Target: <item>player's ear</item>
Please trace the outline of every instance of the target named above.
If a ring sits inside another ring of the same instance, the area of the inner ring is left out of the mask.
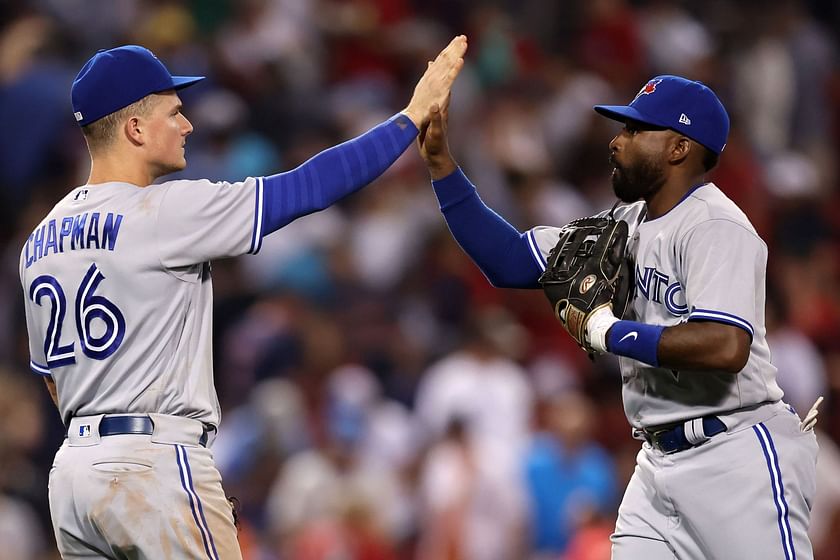
[[[138,116],[132,116],[124,121],[124,132],[127,138],[134,144],[139,146],[145,144],[144,129],[141,120]]]
[[[675,164],[682,163],[689,155],[692,151],[693,143],[690,139],[684,136],[678,135],[674,137],[669,159],[670,163]]]

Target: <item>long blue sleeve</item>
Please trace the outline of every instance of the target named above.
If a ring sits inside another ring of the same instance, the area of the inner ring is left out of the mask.
[[[474,186],[459,168],[444,179],[433,181],[433,187],[445,219],[453,237],[478,266],[493,286],[512,288],[537,288],[541,271],[530,250],[526,235],[521,233],[504,219],[484,204]]]
[[[416,138],[418,130],[409,118],[400,113],[363,134],[355,138],[321,152],[293,170],[263,178],[263,223],[260,235],[264,236],[283,227],[295,219],[326,208],[342,198],[357,191],[379,177],[405,150]]]

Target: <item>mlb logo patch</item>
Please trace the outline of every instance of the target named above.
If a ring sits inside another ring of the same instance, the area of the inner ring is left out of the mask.
[[[77,192],[74,197],[74,201],[83,201],[87,199],[88,195],[88,189],[82,189]]]
[[[79,437],[86,438],[86,437],[90,437],[90,431],[91,426],[88,424],[84,424],[86,425],[80,425],[79,428]]]

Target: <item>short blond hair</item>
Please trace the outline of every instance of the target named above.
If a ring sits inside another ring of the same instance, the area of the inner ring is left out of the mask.
[[[150,94],[131,104],[82,127],[82,131],[91,153],[99,152],[112,144],[117,137],[119,128],[126,119],[133,116],[147,116],[155,104],[155,94]]]

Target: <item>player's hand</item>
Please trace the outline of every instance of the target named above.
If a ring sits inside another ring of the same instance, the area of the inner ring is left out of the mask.
[[[420,128],[420,133],[417,140],[419,150],[429,170],[432,180],[438,180],[446,177],[456,170],[457,165],[451,155],[448,144],[447,132],[449,97],[447,97],[442,108],[434,104],[431,109],[431,117],[429,122]]]
[[[436,104],[439,108],[443,106],[449,94],[452,84],[463,66],[464,62],[463,57],[467,48],[467,40],[465,35],[459,35],[450,42],[428,66],[425,72],[418,82],[408,106],[402,111],[420,130],[429,121],[431,107]]]

